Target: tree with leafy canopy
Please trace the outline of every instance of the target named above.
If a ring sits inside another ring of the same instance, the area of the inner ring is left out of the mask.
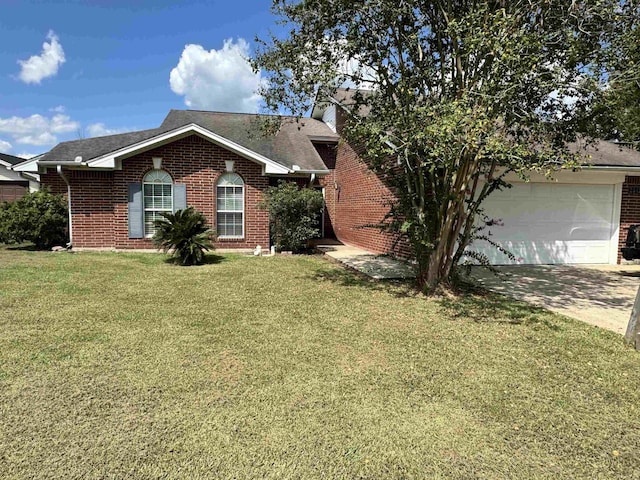
[[[580,133],[594,130],[588,120],[601,97],[608,75],[603,63],[621,16],[628,15],[617,0],[578,1],[574,0],[503,0],[483,2],[468,0],[431,1],[405,0],[274,0],[272,9],[281,18],[287,34],[262,40],[252,64],[266,77],[262,94],[268,109],[304,115],[315,98],[332,98],[337,85],[359,87],[348,103],[337,102],[349,118],[342,134],[361,151],[362,158],[393,188],[396,196],[386,227],[407,237],[418,263],[418,286],[427,293],[449,285],[457,278],[460,263],[466,259],[488,265],[487,257],[473,250],[473,240],[490,239],[482,203],[492,192],[508,187],[504,176],[513,171],[525,179],[532,171],[548,174],[560,168],[576,165],[580,157],[565,146]]]
[[[623,1],[620,6],[618,13],[615,17],[613,30],[618,33],[610,38],[610,43],[605,51],[608,77],[607,88],[603,91],[598,106],[594,108],[595,118],[590,124],[595,128],[594,133],[600,137],[631,144],[640,150],[640,1]]]

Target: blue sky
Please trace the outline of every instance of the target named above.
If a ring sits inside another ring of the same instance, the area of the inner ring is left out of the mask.
[[[261,77],[252,73],[242,58],[252,52],[256,35],[264,39],[269,32],[277,30],[276,19],[270,12],[270,0],[188,2],[99,0],[95,1],[0,1],[0,119],[0,152],[26,157],[47,151],[58,142],[90,136],[157,127],[171,108],[188,108],[233,111],[256,111],[260,98],[253,94]]]

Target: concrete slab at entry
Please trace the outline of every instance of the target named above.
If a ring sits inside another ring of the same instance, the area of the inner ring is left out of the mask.
[[[381,280],[404,279],[415,278],[415,269],[410,265],[402,261],[386,255],[380,255],[355,247],[343,244],[335,241],[331,242],[325,242],[319,241],[315,243],[315,248],[330,257],[350,267],[375,279]]]

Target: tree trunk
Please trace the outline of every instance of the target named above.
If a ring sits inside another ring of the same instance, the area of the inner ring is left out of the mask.
[[[624,339],[626,344],[633,346],[636,350],[640,350],[640,286],[636,295],[634,304],[629,321],[626,333]]]

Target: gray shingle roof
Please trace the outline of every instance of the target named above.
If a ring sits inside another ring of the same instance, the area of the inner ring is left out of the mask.
[[[588,145],[584,142],[577,141],[568,145],[570,151],[589,155],[591,158],[584,163],[595,166],[618,167],[640,167],[640,151],[631,148],[625,145],[607,141],[598,141],[594,144]]]
[[[336,104],[345,107],[347,109],[355,104],[355,96],[358,92],[365,98],[372,94],[371,90],[351,88],[336,88],[331,95],[327,96],[326,92],[319,92],[311,113],[312,118],[321,119],[325,109],[332,104]],[[361,105],[358,107],[357,114],[361,117],[365,117],[369,114],[371,107],[367,105]]]
[[[322,138],[328,141],[337,141],[338,137],[321,121],[305,118],[296,122],[295,117],[284,117],[277,135],[264,137],[260,127],[259,116],[250,114],[181,110],[171,110],[159,128],[154,129],[79,140],[60,143],[42,157],[41,161],[72,161],[78,156],[87,161],[190,124],[196,124],[268,158],[290,169],[297,164],[301,170],[327,170],[325,166],[312,144],[310,138]]]
[[[40,161],[72,161],[78,156],[82,157],[83,161],[87,161],[92,159],[148,139],[161,133],[159,129],[146,130],[113,135],[63,142],[57,145],[50,151],[43,155]]]
[[[172,130],[188,124],[194,123],[247,148],[291,169],[294,165],[298,165],[301,170],[327,170],[325,166],[308,137],[317,137],[331,139],[337,142],[339,137],[322,122],[314,119],[303,118],[296,121],[295,117],[282,117],[282,122],[279,130],[274,136],[264,136],[261,129],[260,119],[259,115],[186,110],[171,110],[160,127],[164,131]]]

